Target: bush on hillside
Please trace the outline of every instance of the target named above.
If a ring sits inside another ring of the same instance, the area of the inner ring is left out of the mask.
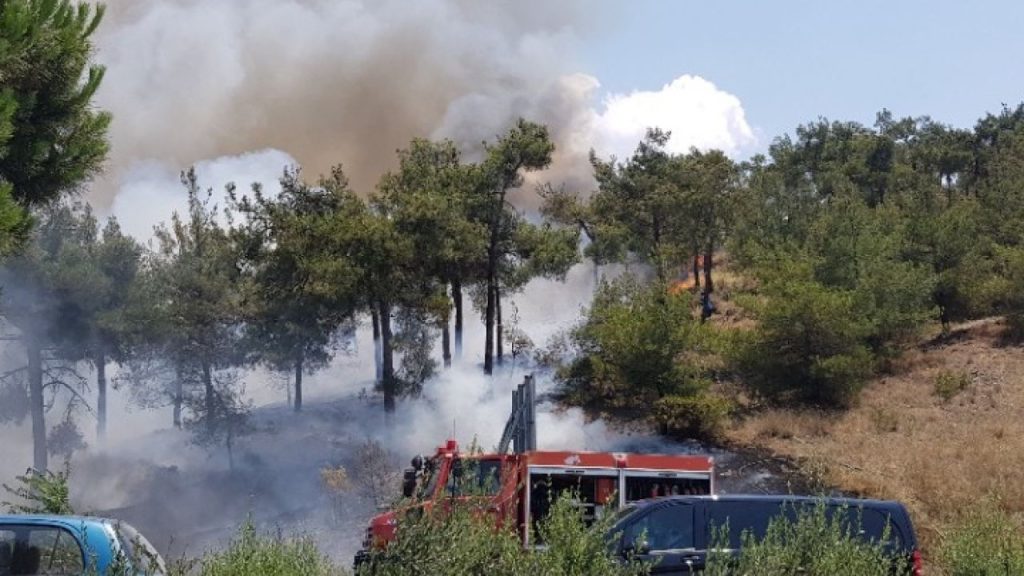
[[[1005,314],[1008,327],[1008,336],[1014,340],[1024,340],[1024,247],[1001,248],[997,252],[997,261],[1000,273],[996,280],[992,281],[988,284],[991,299],[995,301],[995,308]]]
[[[568,400],[574,404],[648,412],[653,402],[671,395],[690,396],[705,390],[707,384],[701,364],[708,357],[711,344],[704,327],[694,319],[689,294],[671,295],[658,283],[645,286],[631,276],[601,285],[583,322],[575,328],[571,336],[574,358],[556,373]]]
[[[754,392],[773,400],[804,402],[833,407],[850,406],[874,369],[875,357],[864,341],[870,330],[867,322],[855,312],[855,296],[852,291],[829,288],[812,278],[808,262],[790,261],[780,263],[773,276],[762,288],[762,299],[755,304],[759,324],[753,332],[736,335],[732,353],[736,368]]]
[[[961,392],[967,389],[971,382],[971,377],[969,373],[962,370],[956,371],[942,370],[936,377],[934,383],[934,393],[944,401],[948,401]]]
[[[716,394],[702,393],[695,396],[668,396],[659,400],[654,404],[653,417],[661,432],[665,434],[680,437],[707,440],[714,440],[722,434],[728,418],[735,406],[730,399]]]

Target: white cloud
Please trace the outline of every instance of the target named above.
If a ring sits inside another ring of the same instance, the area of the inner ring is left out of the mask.
[[[599,154],[625,158],[630,156],[648,128],[655,127],[671,132],[672,136],[667,148],[673,153],[684,153],[692,147],[700,149],[720,149],[734,158],[756,144],[754,132],[748,123],[739,98],[718,88],[711,82],[698,76],[682,75],[657,91],[634,91],[628,94],[610,94],[603,100],[603,110],[596,111],[593,123],[595,146]]]

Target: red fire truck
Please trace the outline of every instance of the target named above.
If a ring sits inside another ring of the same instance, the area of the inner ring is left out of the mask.
[[[513,410],[496,454],[461,454],[456,440],[450,440],[430,457],[417,456],[405,474],[402,490],[408,504],[373,517],[366,531],[363,549],[355,556],[357,565],[366,559],[371,549],[386,546],[394,537],[400,515],[410,510],[429,510],[454,498],[486,498],[488,511],[501,523],[514,521],[525,545],[530,546],[531,528],[546,517],[553,501],[563,494],[572,493],[583,510],[585,520],[592,521],[629,502],[653,497],[682,494],[714,494],[714,462],[712,457],[700,455],[670,455],[567,451],[539,451],[535,449],[535,396],[533,380],[529,376],[513,395]],[[513,453],[506,453],[510,442],[515,448]]]

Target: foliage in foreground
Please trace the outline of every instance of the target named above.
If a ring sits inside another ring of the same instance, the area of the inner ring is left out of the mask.
[[[783,576],[798,574],[809,576],[888,576],[910,572],[894,565],[892,558],[887,556],[884,544],[864,542],[856,536],[860,526],[858,521],[848,522],[843,514],[829,514],[827,506],[820,505],[799,510],[794,520],[779,516],[771,522],[763,538],[757,539],[747,532],[742,535],[742,554],[736,559],[725,553],[710,552],[706,572],[710,576],[740,575]],[[723,550],[729,547],[728,525],[717,529],[714,539],[716,549]],[[884,541],[889,534],[883,534]]]
[[[293,539],[276,538],[259,534],[251,522],[247,522],[241,529],[237,538],[233,540],[226,550],[208,555],[197,562],[194,567],[180,566],[174,571],[181,575],[192,574],[199,576],[332,576],[345,574],[345,572],[333,565],[327,557],[319,551],[313,542],[305,538]]]
[[[11,513],[30,514],[48,514],[69,515],[74,514],[70,501],[68,479],[71,470],[67,468],[62,472],[38,472],[30,469],[26,474],[16,477],[17,485],[13,487],[3,484],[4,491],[20,502],[2,502],[3,506],[8,507]]]
[[[941,558],[951,576],[1005,576],[1024,574],[1024,532],[1020,524],[995,504],[990,502],[971,516],[950,535],[943,542]]]
[[[610,515],[590,529],[583,522],[580,511],[569,498],[562,498],[555,503],[548,518],[539,526],[536,534],[547,546],[543,552],[524,551],[514,526],[495,527],[493,520],[480,509],[469,506],[456,506],[450,514],[424,514],[418,517],[408,516],[400,523],[396,541],[373,557],[371,564],[359,571],[359,575],[398,576],[429,574],[468,575],[472,574],[507,575],[622,576],[647,573],[643,566],[622,566],[610,555],[603,536],[610,528]]]

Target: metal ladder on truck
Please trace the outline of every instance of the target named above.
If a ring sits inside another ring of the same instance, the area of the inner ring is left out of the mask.
[[[514,453],[518,454],[536,450],[537,444],[536,421],[536,391],[534,377],[527,374],[523,383],[518,385],[512,394],[512,411],[504,429],[498,448],[498,454],[506,454],[511,443]]]

